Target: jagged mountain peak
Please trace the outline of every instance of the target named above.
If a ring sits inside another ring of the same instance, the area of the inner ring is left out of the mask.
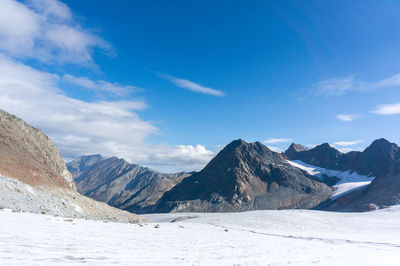
[[[282,155],[272,151],[260,142],[248,143],[242,140],[235,140],[229,144],[211,160],[209,164],[199,172],[193,174],[185,179],[169,191],[165,193],[158,203],[156,211],[233,211],[259,209],[267,209],[311,206],[329,194],[330,188],[304,172],[288,164]],[[313,197],[320,192],[319,196]]]

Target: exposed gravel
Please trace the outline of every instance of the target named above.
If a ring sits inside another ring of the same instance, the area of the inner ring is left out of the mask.
[[[0,208],[7,208],[15,211],[19,211],[45,214],[73,218],[81,218],[99,220],[121,222],[139,223],[145,221],[145,219],[136,215],[110,207],[106,204],[92,200],[79,194],[75,190],[56,187],[33,187],[14,178],[10,178],[0,175]]]

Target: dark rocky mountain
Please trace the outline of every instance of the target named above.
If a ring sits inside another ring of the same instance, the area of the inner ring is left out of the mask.
[[[371,175],[376,177],[368,186],[356,191],[347,194],[328,204],[323,204],[319,207],[330,210],[362,211],[390,206],[396,204],[400,204],[400,148],[394,143],[382,138],[375,141],[362,152],[354,151],[343,154],[331,147],[329,148],[321,149],[321,145],[307,151],[293,152],[293,149],[289,150],[284,154],[291,160],[300,160],[309,164],[326,168],[331,169],[344,171],[348,170],[356,172],[363,175]],[[325,158],[325,160],[315,159],[316,157]]]
[[[362,152],[353,152],[345,154],[341,159],[338,166],[342,169],[351,170],[355,171],[361,174],[371,174],[376,176],[380,176],[388,174],[388,170],[392,164],[400,159],[400,150],[398,146],[394,143],[392,143],[385,139],[381,138],[381,139],[376,140],[368,147]]]
[[[187,173],[165,174],[137,165],[128,163],[127,161],[113,157],[105,159],[98,155],[90,155],[81,157],[68,163],[67,166],[73,174],[77,188],[79,192],[96,200],[102,201],[119,208],[137,213],[141,213],[148,212],[148,208],[156,203],[166,191],[170,189],[188,175]]]
[[[342,153],[329,145],[328,143],[321,144],[312,149],[306,150],[295,151],[289,147],[289,149],[284,153],[289,160],[299,160],[308,164],[334,170],[348,171],[346,170],[354,171],[363,175],[372,175],[377,176],[384,175],[391,164],[400,159],[400,148],[394,143],[392,143],[385,139],[381,138],[381,139],[376,140],[362,152],[354,151],[346,153]]]
[[[202,171],[192,174],[163,195],[153,210],[161,212],[181,211],[198,212],[217,212],[268,209],[312,208],[329,197],[332,189],[314,177],[299,169],[288,164],[283,155],[277,153],[270,150],[260,142],[248,143],[242,140],[237,140],[227,145]]]

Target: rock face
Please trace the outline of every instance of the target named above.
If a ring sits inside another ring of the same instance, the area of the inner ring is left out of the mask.
[[[283,156],[270,150],[260,142],[248,143],[242,140],[236,140],[228,145],[200,172],[192,174],[163,195],[153,210],[160,212],[182,211],[195,212],[215,212],[238,211],[266,209],[312,208],[328,198],[332,189],[307,173],[287,163]]]
[[[25,183],[33,185],[44,185],[57,186],[75,189],[75,185],[71,175],[67,169],[63,160],[58,150],[52,141],[41,131],[28,125],[22,120],[0,109],[0,173],[6,176],[13,177]]]
[[[30,126],[20,119],[1,110],[0,111],[0,207],[24,211],[58,215],[66,217],[72,217],[96,219],[124,222],[139,222],[145,220],[136,215],[116,209],[104,203],[98,202],[79,194],[76,190],[75,184],[58,150],[52,141],[39,130]]]
[[[93,155],[89,156],[83,156],[67,164],[68,169],[73,173],[78,191],[83,194],[96,200],[102,201],[119,208],[137,213],[144,213],[149,211],[149,207],[155,204],[161,197],[166,192],[188,175],[187,173],[165,174],[154,171],[148,168],[133,164],[131,164],[124,160],[113,157],[105,159],[98,155]]]
[[[363,175],[371,175],[376,177],[368,186],[360,190],[349,193],[332,202],[328,205],[323,205],[323,209],[346,211],[362,211],[384,207],[397,204],[400,204],[400,148],[394,143],[382,138],[375,141],[362,152],[354,151],[344,154],[341,153],[332,148],[321,149],[321,145],[307,151],[300,151],[296,153],[291,150],[284,153],[290,160],[300,160],[306,163],[330,169],[344,171],[351,170]],[[317,154],[321,158],[325,158],[324,160],[316,158]]]

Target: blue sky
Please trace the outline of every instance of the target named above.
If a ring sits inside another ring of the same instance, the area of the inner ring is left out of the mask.
[[[272,148],[283,150],[292,142],[311,145],[327,142],[344,151],[366,148],[373,139],[384,137],[399,144],[400,118],[400,52],[400,2],[396,1],[127,1],[83,1],[29,0],[25,1],[3,0],[0,5],[0,50],[0,69],[8,70],[0,76],[0,107],[19,116],[51,136],[67,159],[83,154],[101,153],[107,156],[116,155],[163,171],[198,170],[224,145],[237,138],[242,138],[248,141],[261,141]]]

